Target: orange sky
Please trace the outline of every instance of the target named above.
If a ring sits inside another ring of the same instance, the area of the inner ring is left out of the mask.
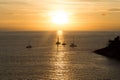
[[[21,31],[38,30],[36,31],[43,30],[55,30],[59,29],[68,30],[81,30],[93,31],[100,30],[104,31],[109,30],[109,31],[116,30],[120,30],[120,1],[118,0],[61,0],[63,1],[59,0],[0,0],[0,30],[14,30]],[[52,16],[49,14],[57,10],[63,10],[69,14],[69,21],[67,24],[59,25],[52,23],[51,18]]]

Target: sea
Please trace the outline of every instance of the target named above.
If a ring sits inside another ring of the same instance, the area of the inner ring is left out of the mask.
[[[113,40],[116,36],[120,36],[120,31],[64,31],[62,35],[58,35],[56,31],[22,31],[13,31],[15,32],[9,31],[4,31],[0,32],[0,80],[120,80],[120,61],[108,58],[104,56],[96,54],[92,51],[102,48],[108,45],[108,40]],[[68,45],[62,46],[64,45],[56,45],[57,40],[59,36],[59,40],[62,44],[64,42]],[[77,47],[70,47],[71,42],[77,45]],[[27,45],[32,45],[32,48],[26,48]]]

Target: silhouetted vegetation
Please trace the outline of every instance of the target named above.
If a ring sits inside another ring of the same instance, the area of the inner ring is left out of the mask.
[[[120,40],[119,36],[118,36],[113,39],[115,40],[109,40],[109,43],[107,47],[100,49],[94,51],[95,53],[106,56],[111,58],[118,59],[120,60]]]

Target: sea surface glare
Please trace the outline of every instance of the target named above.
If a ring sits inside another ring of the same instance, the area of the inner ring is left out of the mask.
[[[103,56],[93,53],[94,50],[105,47],[108,43],[109,38],[110,39],[114,39],[114,37],[119,36],[120,36],[120,32],[86,32],[83,31],[79,32],[64,32],[64,34],[59,36],[60,43],[61,42],[65,42],[68,44],[65,46],[59,45],[57,48],[56,44],[57,36],[56,32],[0,32],[0,80],[120,80],[120,61],[115,60],[107,58]],[[77,47],[73,48],[69,47],[69,46],[73,40]],[[33,45],[31,49],[28,49],[25,47],[29,44]]]

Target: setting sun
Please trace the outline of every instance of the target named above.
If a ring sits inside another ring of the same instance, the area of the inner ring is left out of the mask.
[[[52,13],[52,22],[56,24],[64,24],[68,23],[68,14],[64,11],[56,11]]]

